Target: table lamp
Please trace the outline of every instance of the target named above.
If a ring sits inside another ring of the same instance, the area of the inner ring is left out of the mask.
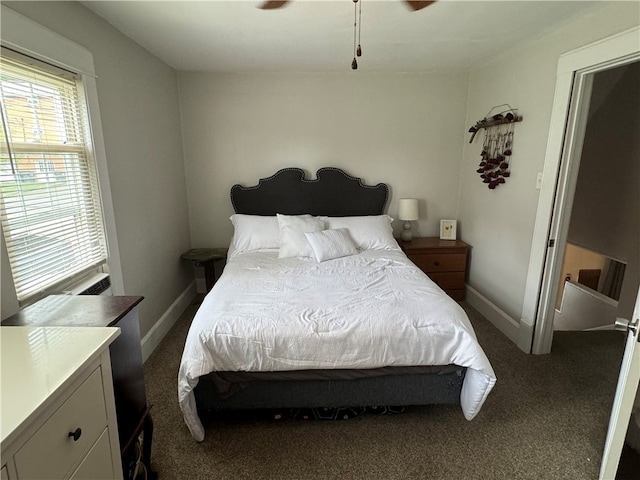
[[[399,201],[398,218],[404,221],[403,226],[403,230],[401,234],[401,239],[404,241],[408,241],[412,240],[411,223],[409,222],[418,220],[419,216],[418,199],[402,198]]]

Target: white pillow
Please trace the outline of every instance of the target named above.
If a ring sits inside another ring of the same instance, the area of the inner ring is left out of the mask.
[[[228,257],[230,258],[236,254],[260,250],[275,249],[279,249],[279,226],[276,216],[262,216],[254,215],[234,214],[230,218],[234,226],[234,233],[229,248]]]
[[[277,214],[277,219],[279,226],[280,242],[279,258],[300,257],[308,257],[313,256],[313,252],[309,243],[304,234],[324,230],[325,226],[325,221],[324,217],[314,217],[310,215],[285,215]]]
[[[304,233],[312,249],[318,263],[328,260],[353,255],[358,253],[357,249],[351,238],[347,229],[324,230],[318,232]]]
[[[362,250],[401,250],[393,235],[391,223],[394,219],[387,215],[378,215],[376,216],[331,217],[327,217],[327,228],[332,229],[346,228],[357,247]]]

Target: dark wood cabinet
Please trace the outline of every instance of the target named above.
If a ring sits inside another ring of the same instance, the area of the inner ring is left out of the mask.
[[[149,479],[153,477],[150,467],[151,450],[153,431],[153,423],[150,413],[150,406],[147,402],[144,377],[137,306],[144,298],[140,296],[73,295],[51,295],[24,309],[3,321],[1,325],[34,326],[56,326],[119,327],[121,332],[117,339],[109,347],[114,388],[119,438],[125,479],[129,478],[128,471],[132,462],[136,461],[136,440],[143,433],[142,461],[147,469]]]
[[[401,247],[410,260],[414,263],[423,271],[450,296],[454,299],[459,301],[464,300],[467,266],[470,246],[461,240],[442,240],[437,237],[418,237],[408,241],[398,241]]]

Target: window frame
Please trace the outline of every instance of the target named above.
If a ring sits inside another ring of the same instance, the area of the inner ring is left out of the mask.
[[[80,76],[18,53],[3,46],[0,55],[3,65],[2,93],[3,105],[2,156],[13,174],[4,179],[3,216],[2,223],[18,300],[23,304],[33,297],[45,294],[101,268],[107,261],[106,238],[95,162],[88,138],[89,134],[88,114]],[[34,202],[46,209],[32,207]]]
[[[21,15],[4,5],[0,5],[1,13],[0,43],[9,49],[60,68],[74,72],[81,77],[81,93],[85,98],[89,123],[88,142],[95,161],[107,247],[107,262],[104,269],[110,276],[114,295],[124,295],[124,285],[111,191],[98,98],[98,94],[93,56],[90,51],[74,42]],[[2,314],[3,318],[16,312],[21,307],[38,299],[34,297],[22,303],[18,302],[10,272],[6,273],[3,267],[2,278]],[[7,257],[6,247],[2,239],[2,248],[3,266]],[[6,298],[13,290],[13,298]]]

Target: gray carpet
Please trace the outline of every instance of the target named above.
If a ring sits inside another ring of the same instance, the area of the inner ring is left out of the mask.
[[[249,416],[213,419],[206,426],[206,437],[203,443],[195,443],[184,424],[177,404],[176,381],[181,352],[189,325],[198,305],[198,298],[186,311],[145,364],[148,400],[154,404],[152,412],[155,425],[152,464],[160,479],[458,479],[597,479],[611,406],[624,346],[624,336],[616,332],[560,332],[555,335],[552,355],[527,356],[468,304],[462,303],[472,321],[478,337],[496,372],[498,382],[478,416],[471,423],[465,420],[458,406],[429,406],[411,407],[404,414],[387,416],[364,415],[349,420],[332,422],[292,420],[275,422],[266,417]],[[619,478],[640,478],[636,453],[626,454]]]

